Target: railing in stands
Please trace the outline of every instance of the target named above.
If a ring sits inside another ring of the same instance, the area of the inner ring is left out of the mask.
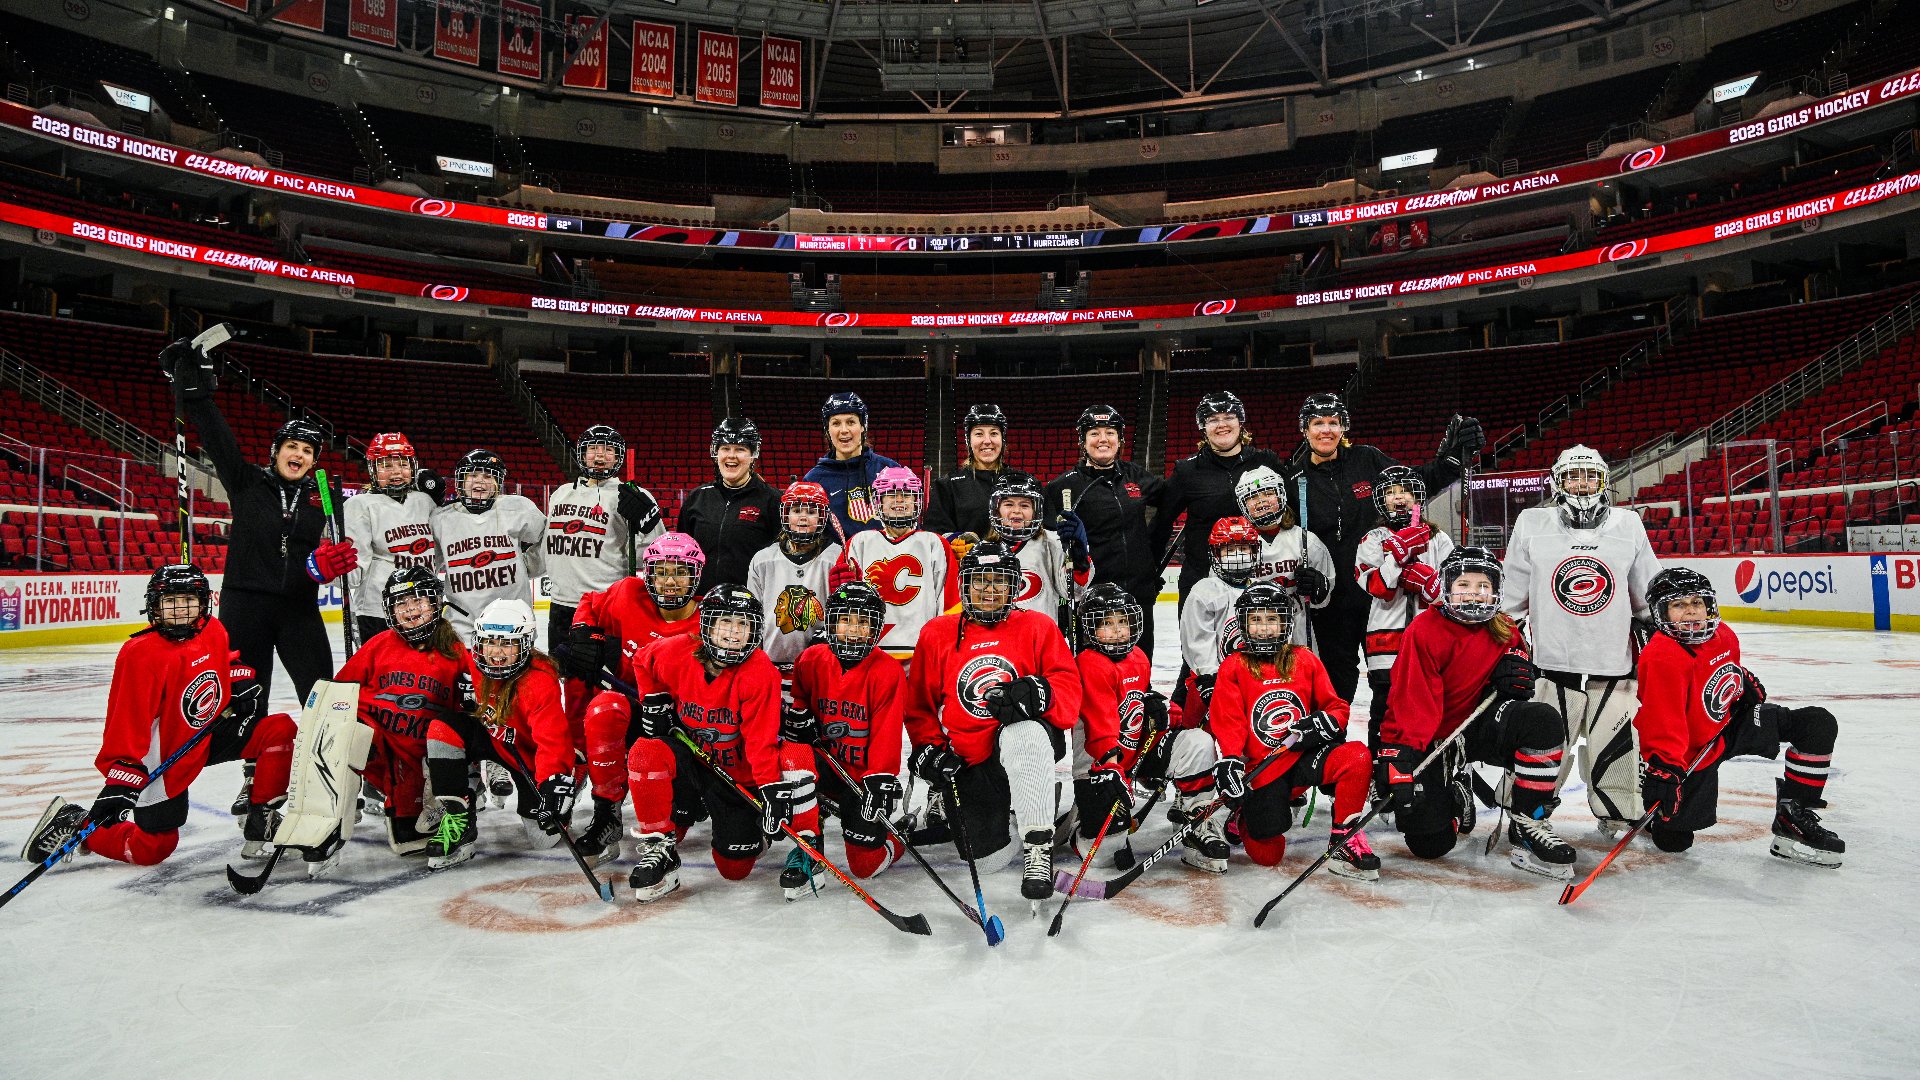
[[[12,389],[107,443],[111,447],[146,464],[158,464],[171,450],[157,440],[85,396],[43,373],[11,352],[0,348],[0,385]]]
[[[1882,400],[1862,407],[1847,415],[1823,427],[1820,434],[1820,450],[1823,454],[1832,447],[1836,441],[1878,423],[1883,423],[1889,418],[1889,410],[1886,402]]]
[[[112,480],[93,470],[70,463],[63,466],[61,473],[63,481],[70,487],[82,488],[106,500],[115,511],[129,510],[132,505],[131,490],[124,481],[125,464],[122,458],[121,471],[123,475],[120,481]]]
[[[523,413],[541,444],[560,468],[564,476],[571,477],[574,472],[573,456],[570,441],[545,404],[534,395],[521,376],[517,362],[503,358],[496,358],[495,368],[497,376],[508,395]]]

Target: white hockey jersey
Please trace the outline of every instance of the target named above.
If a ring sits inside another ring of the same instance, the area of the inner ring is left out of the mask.
[[[1514,522],[1503,565],[1502,611],[1527,621],[1535,661],[1541,669],[1619,678],[1634,669],[1631,619],[1648,616],[1647,587],[1660,568],[1638,513],[1617,507],[1609,508],[1598,529],[1570,529],[1556,506],[1526,508]]]
[[[1022,569],[1023,582],[1014,599],[1015,607],[1036,611],[1053,619],[1058,619],[1061,606],[1068,603],[1068,597],[1085,588],[1092,578],[1091,559],[1089,569],[1083,573],[1074,573],[1069,566],[1064,548],[1055,533],[1042,529],[1029,540],[1012,549]]]
[[[805,562],[796,562],[775,543],[758,551],[749,562],[746,586],[759,601],[763,614],[763,649],[774,663],[784,669],[790,667],[809,644],[819,639],[820,626],[798,629],[785,627],[776,609],[780,595],[791,585],[806,588],[823,607],[830,592],[829,581],[831,569],[841,556],[841,545],[827,544]]]
[[[1328,593],[1314,608],[1324,608],[1331,600],[1333,587],[1337,584],[1333,579],[1334,567],[1329,551],[1318,537],[1305,529],[1297,526],[1278,530],[1270,537],[1264,536],[1252,580],[1272,582],[1292,594],[1295,589],[1295,571],[1303,561],[1321,574],[1328,584]],[[1290,640],[1293,644],[1305,645],[1309,644],[1310,631],[1304,603],[1296,597]]]
[[[1180,635],[1183,661],[1195,673],[1201,675],[1215,674],[1228,654],[1238,647],[1240,632],[1234,604],[1245,589],[1229,584],[1214,573],[1194,583],[1180,609]]]
[[[543,536],[547,522],[536,505],[521,495],[500,495],[488,511],[473,515],[459,501],[433,510],[431,521],[445,575],[446,599],[455,606],[447,613],[463,640],[470,638],[475,617],[494,599],[518,599],[533,605],[533,580],[544,572]]]
[[[1357,548],[1355,572],[1357,581],[1368,594],[1371,601],[1366,627],[1364,650],[1368,670],[1390,670],[1397,656],[1400,636],[1418,612],[1428,606],[1423,599],[1401,587],[1401,564],[1385,552],[1382,541],[1394,531],[1380,525],[1368,532]],[[1456,546],[1450,536],[1435,529],[1427,547],[1416,561],[1435,569]]]
[[[545,527],[544,553],[551,602],[576,608],[585,593],[605,590],[634,571],[629,567],[629,524],[618,512],[620,481],[616,478],[597,481],[584,477],[556,489],[549,498]],[[638,535],[632,536],[633,567],[637,569],[642,549],[665,532],[658,507],[651,493],[641,489],[649,508]]]
[[[431,497],[419,491],[408,491],[401,501],[379,492],[364,492],[346,500],[342,513],[347,536],[357,551],[359,568],[349,574],[348,583],[356,613],[378,618],[384,611],[383,589],[388,578],[397,569],[424,567],[444,577],[430,519],[435,506]]]
[[[903,657],[913,651],[922,628],[958,602],[957,572],[947,542],[938,534],[917,529],[894,541],[882,530],[866,530],[849,537],[841,558],[854,566],[858,575],[875,587],[888,608],[887,623],[880,644],[890,652]]]

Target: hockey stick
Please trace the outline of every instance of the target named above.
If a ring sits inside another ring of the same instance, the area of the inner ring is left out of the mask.
[[[1098,832],[1078,871],[1065,891],[1065,895],[1048,929],[1048,936],[1057,936],[1060,931],[1065,910],[1075,896],[1115,818],[1122,813],[1124,798],[1117,799]],[[1153,749],[1164,735],[1164,731],[1156,731],[1134,761],[1135,770],[1145,754]],[[1123,784],[1131,785],[1132,780],[1132,769],[1122,777]],[[1129,836],[1138,824],[1129,812]]]
[[[979,911],[965,903],[944,881],[920,853],[892,823],[883,816],[880,822],[892,838],[899,842],[925,872],[969,919],[984,929],[985,923]],[[819,755],[826,759],[834,772],[850,791],[858,796],[860,788],[852,776],[829,750]]]
[[[1445,755],[1451,746],[1463,739],[1466,733],[1488,710],[1497,696],[1489,692],[1475,707],[1464,722],[1430,751],[1428,755],[1414,769],[1409,777],[1417,777]],[[1284,889],[1261,908],[1254,921],[1255,928],[1262,926],[1270,912],[1293,891],[1328,862],[1337,852],[1345,849],[1347,844],[1331,845],[1304,870]],[[1358,835],[1370,822],[1387,808],[1389,800],[1382,797],[1374,803],[1349,830],[1349,836]]]
[[[610,882],[599,879],[580,851],[568,825],[563,821],[558,824],[558,834],[579,868],[597,894],[604,902],[613,903],[615,899],[613,887]],[[501,762],[514,774],[515,783],[525,785],[525,790],[537,793],[538,785],[531,779],[531,771],[521,756],[517,746],[507,742],[506,746],[514,760]]]
[[[957,781],[957,776],[949,781],[948,788],[953,800],[952,824],[955,831],[957,844],[967,864],[979,911],[985,920],[981,925],[989,945],[994,946],[1004,940],[1004,926],[998,916],[987,916],[982,887],[971,845],[966,838],[962,809],[959,798]]]
[[[1644,812],[1619,839],[1603,859],[1580,882],[1567,884],[1558,900],[1559,905],[1568,905],[1580,896],[1626,847],[1634,837],[1648,825],[1656,815],[1659,803]],[[1682,784],[1699,768],[1714,748],[1721,743],[1721,736],[1717,735],[1700,752],[1688,767],[1681,780]]]
[[[893,912],[877,901],[851,877],[843,871],[793,828],[790,822],[782,821],[779,826],[808,856],[829,870],[859,898],[896,928],[904,932],[926,936],[932,933],[924,915],[918,913],[904,917]],[[764,805],[750,791],[716,762],[683,727],[675,724],[671,733],[710,769],[753,807],[764,814]]]
[[[235,870],[231,864],[226,866],[226,875],[232,888],[241,895],[253,895],[261,891],[267,883],[286,847],[282,845],[275,845],[265,865],[259,874],[252,876],[244,875]]]
[[[1299,497],[1298,511],[1302,548],[1299,565],[1306,566],[1308,562],[1308,539],[1311,535],[1308,522],[1308,479],[1304,471],[1296,478]],[[1303,601],[1301,605],[1301,616],[1306,622],[1305,644],[1309,651],[1317,651],[1315,647],[1315,634],[1312,617],[1313,609],[1311,601],[1300,597],[1296,584],[1295,597]],[[1328,582],[1329,587],[1333,584]]]
[[[334,542],[343,542],[347,540],[343,522],[334,499],[326,469],[320,469],[315,473],[323,512],[331,525]],[[339,578],[342,604],[342,634],[345,657],[351,657],[355,651],[354,636],[356,624],[352,608],[350,580],[348,575],[343,575]]]
[[[186,421],[176,406],[173,418],[176,461],[176,497],[179,535],[181,548],[179,562],[185,565],[191,563],[192,528],[191,489],[187,474],[187,452]],[[231,339],[237,333],[230,323],[221,322],[201,332],[190,341],[190,347],[204,356],[213,349]]]
[[[57,850],[46,857],[0,898],[1,908],[54,865],[71,855],[99,826],[98,822],[89,820],[84,827],[78,830]],[[147,781],[138,791],[143,792],[180,759],[209,738],[225,714],[204,726],[150,772]]]

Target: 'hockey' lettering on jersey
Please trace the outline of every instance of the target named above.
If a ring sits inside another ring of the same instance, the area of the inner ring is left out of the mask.
[[[188,726],[198,731],[214,719],[220,706],[222,694],[219,678],[216,672],[206,671],[196,676],[182,692],[180,712]]]
[[[605,547],[604,530],[594,530],[603,535],[597,536],[589,534],[575,535],[559,530],[559,523],[552,526],[556,531],[550,532],[546,539],[545,552],[550,557],[564,558],[569,557],[596,560],[601,558]],[[578,526],[578,520],[565,524]]]
[[[979,719],[990,719],[992,715],[986,703],[987,692],[994,686],[1013,681],[1018,676],[1010,661],[997,655],[989,654],[970,659],[962,666],[957,681],[956,698],[966,712]]]
[[[1611,571],[1604,562],[1590,556],[1576,556],[1562,561],[1554,570],[1552,584],[1554,596],[1561,607],[1572,614],[1586,616],[1605,609],[1615,594],[1615,582]]]
[[[496,553],[488,551],[480,553],[487,558],[483,561],[477,557],[473,562],[474,569],[453,570],[451,563],[446,585],[450,591],[456,593],[477,593],[514,586],[518,581],[518,563],[512,562],[489,566]]]
[[[1725,724],[1734,705],[1744,693],[1746,680],[1739,664],[1725,663],[1716,668],[1702,686],[1702,705],[1709,718],[1717,724]]]
[[[1263,745],[1271,749],[1283,749],[1290,739],[1295,723],[1305,715],[1306,710],[1298,695],[1289,689],[1275,689],[1262,694],[1255,702],[1251,712],[1251,725],[1253,733]]]

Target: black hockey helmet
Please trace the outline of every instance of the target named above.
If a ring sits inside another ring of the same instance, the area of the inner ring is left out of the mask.
[[[1490,550],[1482,547],[1465,546],[1456,548],[1442,561],[1439,571],[1441,590],[1438,605],[1444,614],[1462,624],[1476,624],[1491,621],[1499,610],[1503,577],[1502,565]],[[1484,574],[1492,584],[1492,598],[1481,600],[1457,600],[1454,596],[1454,584],[1464,573]]]
[[[823,404],[821,411],[821,421],[824,429],[833,416],[844,414],[856,415],[863,427],[869,425],[869,412],[863,399],[856,393],[849,391],[842,391],[830,395]]]
[[[847,668],[862,662],[878,645],[885,626],[885,603],[876,589],[869,583],[857,580],[844,584],[829,595],[825,605],[825,640],[830,650]],[[857,637],[843,637],[838,630],[846,618],[853,618],[862,628]]]
[[[1107,405],[1094,405],[1085,409],[1076,422],[1076,435],[1083,444],[1089,430],[1100,427],[1109,427],[1124,434],[1125,428],[1124,418],[1118,409]]]
[[[1416,505],[1424,507],[1427,501],[1427,492],[1425,483],[1416,470],[1406,466],[1396,464],[1384,467],[1374,480],[1372,488],[1372,500],[1381,521],[1389,528],[1397,530],[1408,527],[1412,520],[1411,510],[1391,512],[1386,504],[1385,496],[1389,488],[1397,486],[1405,488],[1413,497]]]
[[[1204,432],[1211,417],[1224,413],[1233,415],[1243,426],[1246,422],[1247,414],[1243,401],[1235,394],[1229,391],[1217,391],[1208,393],[1202,396],[1196,406],[1195,417],[1197,428]]]
[[[1660,630],[1684,645],[1700,645],[1711,639],[1716,631],[1720,621],[1716,590],[1710,580],[1699,572],[1687,567],[1669,567],[1656,574],[1648,585],[1648,602],[1653,619]],[[1706,603],[1707,617],[1704,622],[1678,623],[1668,613],[1669,604],[1689,597],[1698,597]]]
[[[1343,428],[1350,427],[1350,415],[1343,399],[1337,392],[1321,392],[1310,395],[1304,402],[1299,413],[1299,428],[1303,433],[1314,418],[1331,416],[1336,417]]]
[[[1009,428],[1009,420],[998,404],[980,403],[969,407],[960,426],[960,431],[963,436],[971,432],[974,427],[985,425],[997,427],[1004,434]]]
[[[497,487],[503,490],[507,475],[507,470],[503,459],[497,453],[481,448],[476,448],[466,453],[456,465],[453,474],[456,492],[462,505],[471,513],[483,513],[490,509],[501,492],[497,490],[495,495],[484,499],[472,498],[466,494],[464,480],[475,473],[494,477]]]
[[[307,419],[297,417],[288,420],[277,428],[270,442],[270,458],[276,458],[282,445],[289,441],[299,441],[308,444],[312,449],[316,457],[326,448],[328,436],[318,425]]]
[[[715,426],[710,439],[709,457],[716,455],[721,447],[727,445],[744,446],[757,458],[761,449],[761,435],[755,422],[747,417],[727,417]]]
[[[1004,621],[1012,610],[1024,575],[1017,558],[1004,543],[994,540],[985,540],[973,546],[962,560],[959,571],[961,606],[966,618],[981,625],[992,626]],[[1006,590],[1004,603],[995,608],[984,607],[974,600],[972,586],[976,582],[1002,585]]]
[[[1240,634],[1240,650],[1250,656],[1261,658],[1275,656],[1291,637],[1294,614],[1294,602],[1285,589],[1271,582],[1257,582],[1250,586],[1237,597],[1234,604],[1235,616]],[[1251,631],[1250,614],[1257,611],[1275,613],[1280,621],[1280,632],[1275,636],[1255,637]]]
[[[1081,599],[1077,609],[1079,635],[1083,648],[1094,648],[1116,661],[1125,659],[1138,644],[1144,629],[1144,610],[1138,599],[1113,582],[1094,584]],[[1128,635],[1123,642],[1111,643],[1102,641],[1096,631],[1114,614],[1122,614],[1128,619]]]
[[[595,424],[586,428],[576,441],[574,447],[575,463],[581,475],[593,480],[602,481],[619,475],[624,467],[627,453],[627,444],[619,432],[608,424]],[[609,445],[616,450],[615,464],[606,468],[589,468],[585,462],[585,451],[591,445]]]
[[[1023,543],[1033,538],[1040,530],[1045,507],[1044,497],[1036,482],[1028,477],[1008,475],[998,481],[988,497],[988,518],[998,538],[1010,544]],[[1030,500],[1034,514],[1024,525],[1012,526],[1003,519],[1000,512],[1001,503],[1008,498],[1024,498]]]
[[[425,567],[416,566],[396,569],[382,586],[382,601],[387,626],[406,643],[418,646],[431,640],[442,617],[444,590],[441,580]],[[423,597],[431,603],[432,617],[420,625],[409,628],[400,626],[395,614],[397,604],[415,597]]]
[[[762,644],[764,620],[760,603],[751,591],[740,585],[724,583],[714,587],[699,601],[699,610],[701,642],[708,658],[722,667],[731,667],[744,662]],[[744,620],[749,628],[746,643],[739,645],[720,645],[716,637],[719,621],[733,618]]]
[[[168,641],[184,641],[195,637],[211,618],[212,594],[208,578],[197,566],[183,563],[162,566],[153,572],[147,584],[144,610],[150,627]],[[162,620],[162,598],[173,595],[197,596],[200,608],[198,616],[191,624],[169,624]]]

